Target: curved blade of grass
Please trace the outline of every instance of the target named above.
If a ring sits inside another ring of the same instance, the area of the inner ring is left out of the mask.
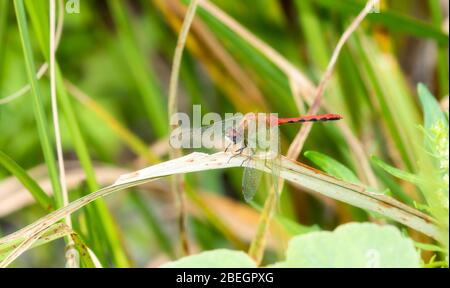
[[[52,199],[48,196],[34,179],[30,177],[26,171],[21,167],[12,159],[7,155],[0,150],[0,164],[6,169],[12,173],[24,186],[33,196],[40,205],[46,210],[51,211],[53,207]]]
[[[73,232],[66,224],[62,223],[56,223],[49,227],[48,231],[41,236],[30,248],[33,248],[55,240],[63,237]],[[0,242],[0,261],[3,261],[7,256],[12,251],[17,248],[17,246],[26,239],[22,237],[11,240],[7,242]]]
[[[363,186],[350,184],[329,176],[300,163],[282,158],[280,170],[280,176],[286,180],[290,181],[303,188],[361,208],[377,212],[440,241],[442,237],[438,227],[436,227],[434,219],[385,195],[370,192]],[[53,224],[68,215],[97,199],[118,191],[174,174],[197,172],[214,169],[221,169],[241,166],[246,157],[238,156],[230,158],[233,154],[222,152],[210,155],[201,153],[193,153],[186,156],[162,163],[122,176],[112,185],[99,190],[72,202],[67,206],[56,211],[42,218],[22,229],[1,239],[0,243],[25,236],[26,242],[22,242],[18,248],[7,259],[9,263],[25,251],[24,247],[28,247]],[[269,168],[259,162],[256,168],[270,173]],[[2,261],[1,265],[6,266]]]

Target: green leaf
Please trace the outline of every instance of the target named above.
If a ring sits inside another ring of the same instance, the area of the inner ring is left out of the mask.
[[[425,129],[429,130],[439,122],[443,124],[448,128],[448,122],[447,118],[444,113],[441,109],[439,104],[435,98],[424,84],[418,84],[418,92],[419,98],[421,102],[424,115],[424,125]]]
[[[307,158],[319,167],[329,174],[333,176],[348,182],[357,183],[361,183],[355,174],[348,168],[342,164],[330,157],[321,153],[313,151],[308,151],[303,154]]]
[[[387,172],[392,175],[396,177],[406,181],[414,184],[417,185],[423,184],[421,179],[416,175],[410,173],[396,168],[387,164],[377,157],[372,155],[371,160],[372,162],[379,166]]]
[[[396,227],[387,225],[381,226],[370,223],[352,223],[339,226],[334,232],[313,232],[305,235],[294,237],[290,242],[288,247],[286,261],[280,263],[276,263],[273,267],[292,267],[311,268],[316,267],[339,268],[343,267],[366,268],[379,268],[398,267],[407,268],[420,267],[420,255],[415,249],[413,241],[408,238],[404,237]]]
[[[205,252],[195,255],[185,257],[175,261],[169,262],[159,267],[164,268],[202,268],[206,267],[211,268],[257,268],[255,263],[245,252],[223,249],[218,249]]]

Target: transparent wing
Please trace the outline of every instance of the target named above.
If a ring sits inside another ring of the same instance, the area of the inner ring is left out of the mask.
[[[198,133],[202,134],[207,131],[212,130],[220,129],[220,131],[226,131],[226,130],[234,127],[239,125],[244,118],[243,116],[237,116],[233,117],[230,117],[224,120],[215,122],[210,125],[207,125],[199,127],[191,128],[193,127],[185,128],[180,127],[180,129],[172,134],[171,137],[177,137],[181,134],[188,134],[192,136],[194,135],[198,135]]]
[[[272,171],[272,175],[273,187],[276,194],[277,192],[277,196],[279,196],[278,190],[279,188],[279,183],[281,164],[280,150],[280,146],[279,141],[275,141],[277,142],[271,144],[276,146],[272,148],[275,155],[275,157],[273,157],[269,163],[270,163],[270,167]]]
[[[242,181],[242,185],[243,195],[246,202],[250,202],[253,198],[257,191],[260,183],[263,172],[254,168],[250,166],[252,166],[253,161],[252,160],[250,164],[249,162],[249,167],[245,167]]]
[[[281,161],[280,157],[276,157],[273,159],[271,159],[270,163],[270,167],[272,171],[272,177],[273,187],[276,194],[277,192],[277,196],[279,196],[278,189],[279,189],[279,185],[280,171]]]

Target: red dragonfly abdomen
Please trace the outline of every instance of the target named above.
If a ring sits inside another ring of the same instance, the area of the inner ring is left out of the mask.
[[[289,123],[313,122],[321,121],[319,122],[332,121],[341,120],[343,117],[341,115],[335,114],[320,114],[322,115],[317,115],[305,116],[290,118],[278,118],[277,121],[277,125],[281,125]]]

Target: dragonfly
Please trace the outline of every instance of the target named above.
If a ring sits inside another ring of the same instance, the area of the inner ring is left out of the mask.
[[[244,169],[242,180],[242,190],[245,202],[250,202],[254,197],[259,187],[263,173],[257,166],[263,164],[271,171],[273,188],[278,192],[278,182],[280,174],[281,157],[279,143],[278,127],[282,125],[295,123],[337,121],[343,119],[342,115],[334,114],[309,115],[290,118],[278,118],[275,114],[257,113],[247,113],[249,114],[228,118],[221,121],[217,121],[210,125],[201,127],[196,129],[182,129],[177,133],[174,134],[170,137],[178,137],[182,134],[187,135],[188,141],[193,139],[202,140],[203,145],[207,139],[212,141],[208,148],[214,148],[232,153],[231,159],[238,156],[245,156],[241,165]]]

